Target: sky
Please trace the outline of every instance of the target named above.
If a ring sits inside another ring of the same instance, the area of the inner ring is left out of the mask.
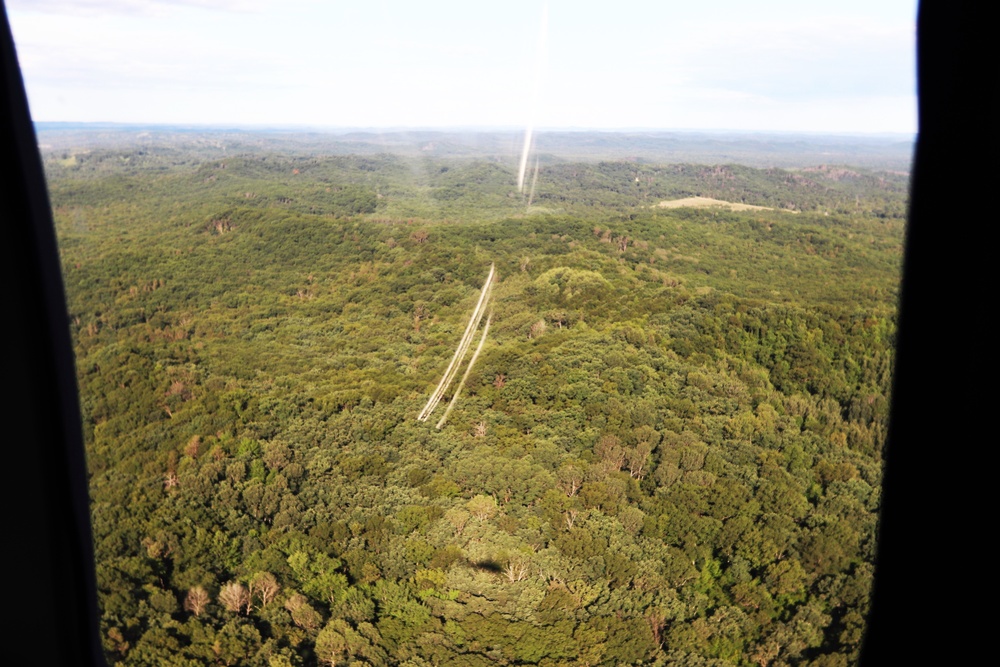
[[[918,0],[637,0],[628,4],[582,0],[505,0],[501,2],[364,0],[5,0],[34,120],[45,121],[333,128],[384,128],[505,127],[770,131],[837,133],[915,133],[916,127],[915,24]]]

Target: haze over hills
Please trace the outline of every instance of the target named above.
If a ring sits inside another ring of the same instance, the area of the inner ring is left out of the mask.
[[[61,252],[84,416],[104,648],[112,665],[438,665],[454,667],[608,665],[844,667],[858,659],[872,578],[908,187],[909,142],[898,138],[757,136],[680,133],[540,133],[538,182],[524,193],[517,187],[518,132],[366,132],[332,133],[38,124]],[[422,418],[433,397],[450,404],[455,392],[436,388],[482,299],[493,266],[485,331],[446,424]]]
[[[748,166],[792,168],[830,164],[909,172],[915,137],[903,134],[859,135],[645,130],[641,131],[543,130],[536,131],[534,148],[541,163],[561,161],[630,160],[658,163],[743,164]],[[272,150],[298,154],[367,154],[386,153],[443,158],[460,157],[518,156],[523,145],[524,128],[498,130],[444,129],[344,129],[306,130],[299,128],[238,128],[168,125],[137,125],[86,123],[36,123],[39,143],[58,151],[67,148],[128,146],[133,144],[168,145],[190,148],[210,144],[231,153],[243,150]]]

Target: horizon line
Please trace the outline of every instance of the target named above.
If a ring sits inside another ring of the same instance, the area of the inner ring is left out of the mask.
[[[202,130],[233,131],[305,132],[334,134],[353,133],[369,133],[374,134],[416,132],[434,132],[523,133],[524,127],[512,125],[446,125],[438,126],[416,125],[411,126],[403,125],[370,126],[297,124],[161,122],[43,120],[32,120],[33,126],[81,126],[130,129],[151,128],[178,128]],[[915,139],[918,131],[886,130],[796,130],[671,127],[633,126],[544,126],[535,128],[535,132],[560,133],[665,133],[812,136],[905,137]]]

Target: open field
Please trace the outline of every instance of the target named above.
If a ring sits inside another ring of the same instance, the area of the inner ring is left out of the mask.
[[[722,208],[733,211],[768,210],[766,211],[784,210],[769,207],[730,202],[712,198],[697,196],[674,200],[662,201],[656,205],[661,208],[681,208],[685,207],[702,208]],[[797,213],[799,211],[785,211]]]

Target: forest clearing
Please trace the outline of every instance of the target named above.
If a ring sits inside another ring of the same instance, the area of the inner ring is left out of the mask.
[[[735,211],[766,210],[783,210],[770,207],[758,206],[741,203],[736,203],[705,197],[696,196],[686,198],[659,202],[657,206],[664,208],[699,207],[706,208],[717,207]]]

